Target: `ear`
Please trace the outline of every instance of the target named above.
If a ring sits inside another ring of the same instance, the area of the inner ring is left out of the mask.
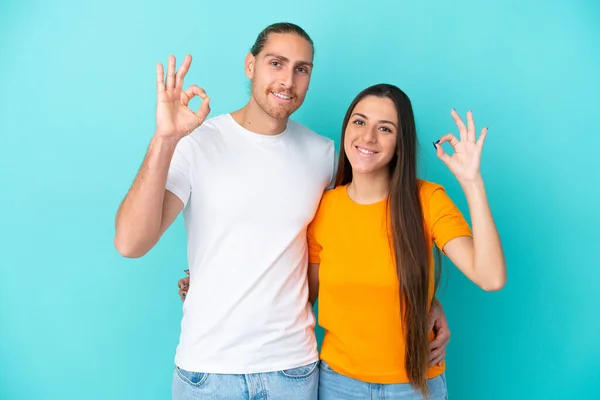
[[[253,53],[248,53],[246,57],[245,58],[245,73],[248,79],[253,79],[254,72],[255,66],[255,57],[251,54]]]

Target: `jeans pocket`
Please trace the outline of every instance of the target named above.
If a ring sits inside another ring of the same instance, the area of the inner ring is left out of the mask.
[[[176,371],[178,376],[185,382],[191,385],[196,386],[200,386],[205,382],[208,377],[208,373],[197,372],[193,372],[189,371],[176,367]]]
[[[283,370],[282,369],[281,374],[289,378],[299,379],[306,378],[312,375],[316,369],[319,361],[315,361],[315,362],[302,366],[294,368]]]
[[[430,394],[429,398],[433,400],[447,400],[448,398],[447,388],[446,381],[445,373],[443,373],[436,377],[432,378],[427,381],[428,389],[429,387]]]
[[[337,373],[323,360],[321,360],[320,363],[320,369],[326,372],[333,373]]]

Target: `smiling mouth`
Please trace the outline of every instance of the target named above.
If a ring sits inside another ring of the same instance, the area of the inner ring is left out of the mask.
[[[270,93],[276,97],[278,99],[284,102],[288,102],[291,101],[292,97],[292,96],[281,93],[271,91]]]
[[[358,153],[363,156],[372,156],[378,154],[379,152],[373,150],[358,146],[354,146],[357,150]]]

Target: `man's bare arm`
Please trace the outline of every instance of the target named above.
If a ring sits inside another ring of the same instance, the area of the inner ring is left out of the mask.
[[[157,106],[156,111],[156,129],[142,165],[134,182],[120,206],[116,218],[116,229],[114,245],[124,257],[140,257],[147,253],[158,241],[160,237],[171,224],[183,207],[183,202],[176,196],[165,189],[169,169],[176,147],[180,140],[202,124],[210,112],[209,99],[204,90],[194,84],[186,90],[182,90],[184,78],[189,69],[192,59],[188,54],[177,72],[175,56],[169,57],[166,79],[162,64],[158,63],[156,69]],[[194,96],[199,96],[202,100],[200,108],[197,112],[192,111],[187,105]]]
[[[177,142],[172,139],[166,139],[154,137],[150,145],[146,157],[133,184],[119,208],[116,218],[116,231],[114,241],[115,247],[120,254],[126,257],[142,257],[157,243],[160,237],[172,223],[183,208],[183,203],[177,196],[165,189],[169,167]]]

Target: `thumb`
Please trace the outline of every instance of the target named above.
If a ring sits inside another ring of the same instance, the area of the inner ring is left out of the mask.
[[[449,166],[451,161],[451,157],[446,153],[445,152],[439,139],[437,142],[433,142],[433,145],[436,150],[436,154],[438,158],[448,166]]]

